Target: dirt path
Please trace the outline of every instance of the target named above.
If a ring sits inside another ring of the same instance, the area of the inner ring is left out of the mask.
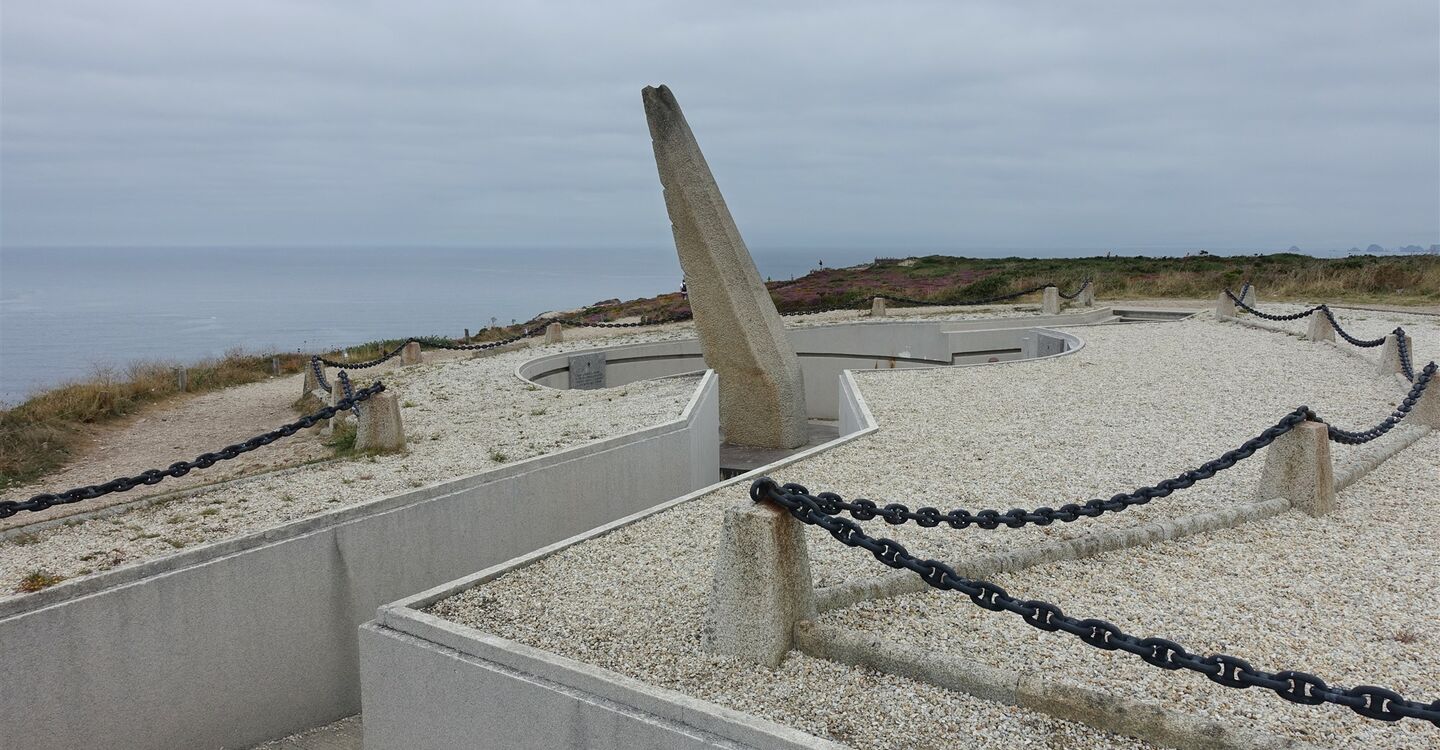
[[[96,428],[85,451],[64,468],[31,485],[6,491],[6,498],[23,498],[40,492],[59,491],[132,475],[149,468],[161,468],[248,438],[296,419],[299,415],[291,408],[302,388],[301,375],[292,375],[202,394],[149,407],[124,420]],[[148,497],[325,458],[332,454],[317,435],[302,432],[261,449],[179,478],[41,512],[25,513],[0,521],[0,531]]]

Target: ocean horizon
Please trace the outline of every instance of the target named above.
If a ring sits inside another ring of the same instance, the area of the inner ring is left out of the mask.
[[[432,335],[456,337],[492,324],[527,320],[541,312],[579,308],[605,299],[630,299],[677,291],[682,277],[673,247],[564,249],[245,247],[6,247],[0,254],[0,403],[13,406],[34,393],[106,370],[121,372],[136,361],[190,362],[238,349],[254,352],[316,352],[380,339]],[[1180,248],[966,248],[922,250],[789,248],[752,250],[762,276],[776,280],[801,276],[820,266],[849,266],[875,259],[936,253],[982,257],[1082,257],[1110,252],[1123,255],[1184,255]],[[1211,250],[1216,254],[1250,254],[1258,250]]]

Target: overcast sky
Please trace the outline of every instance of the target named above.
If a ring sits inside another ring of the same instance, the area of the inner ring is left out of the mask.
[[[209,0],[5,0],[3,7],[3,156],[0,160],[0,240],[9,245],[274,245],[657,246],[671,241],[638,92],[644,85],[666,83],[674,90],[751,247],[979,248],[1250,247],[1322,249],[1440,242],[1440,5],[1435,2],[959,2],[867,3],[347,1]]]

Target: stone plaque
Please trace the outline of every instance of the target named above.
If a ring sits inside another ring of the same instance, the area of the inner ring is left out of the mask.
[[[606,352],[598,352],[587,354],[575,355],[568,357],[569,381],[569,388],[574,389],[581,389],[586,390],[606,388]]]

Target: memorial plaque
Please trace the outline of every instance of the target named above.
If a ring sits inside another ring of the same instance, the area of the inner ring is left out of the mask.
[[[569,388],[574,389],[592,390],[606,387],[606,354],[602,352],[587,354],[575,355],[568,357],[569,381]]]

